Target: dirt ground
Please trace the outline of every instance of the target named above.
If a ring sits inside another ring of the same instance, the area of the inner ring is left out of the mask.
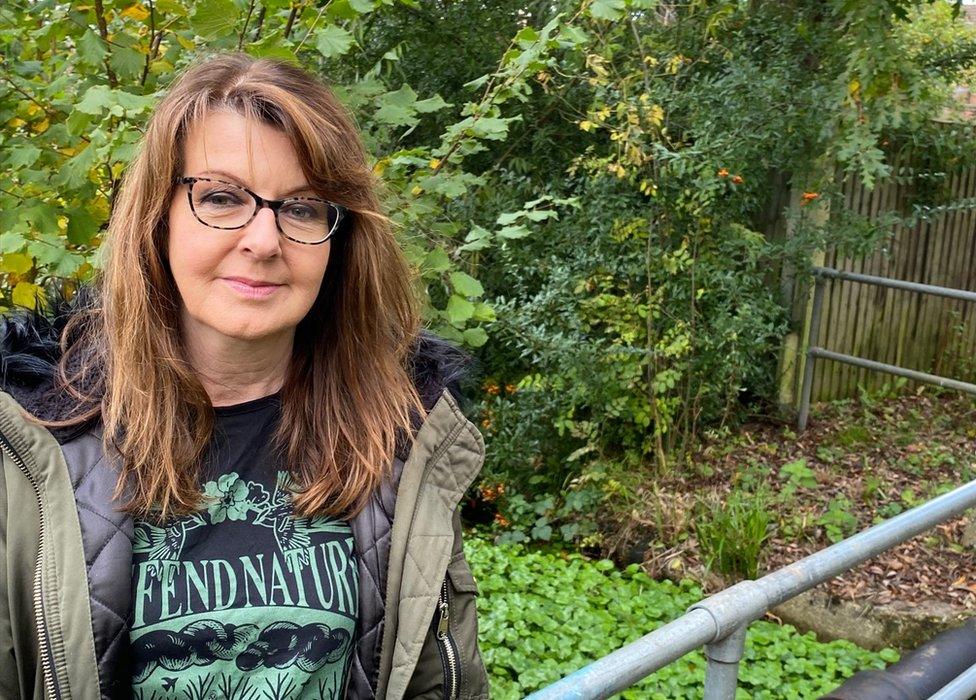
[[[707,443],[695,457],[691,469],[680,469],[684,477],[658,478],[638,490],[635,509],[619,522],[606,546],[618,556],[634,559],[638,551],[651,576],[700,579],[710,591],[726,586],[734,576],[717,576],[697,538],[696,520],[709,516],[706,504],[719,509],[731,492],[762,493],[762,510],[768,511],[771,535],[761,551],[759,575],[785,565],[976,478],[976,400],[927,388],[900,397],[843,401],[814,406],[808,431],[797,436],[794,426],[769,422],[749,423],[730,436]],[[878,557],[827,584],[827,589],[837,598],[881,605],[895,601],[910,603],[935,600],[962,609],[976,609],[976,527],[971,521],[976,512],[970,510],[967,516],[946,523]]]

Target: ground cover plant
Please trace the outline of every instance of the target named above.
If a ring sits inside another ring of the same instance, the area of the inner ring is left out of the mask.
[[[469,535],[466,541],[466,553],[479,586],[479,634],[481,650],[490,677],[493,699],[514,700],[546,685],[681,615],[688,607],[702,597],[702,590],[691,582],[653,581],[635,565],[621,570],[608,560],[590,561],[577,554],[548,553],[530,550],[519,544],[496,545],[489,540]],[[894,651],[869,652],[843,640],[823,644],[787,625],[759,621],[751,625],[740,670],[739,699],[815,698],[833,689],[858,670],[883,667],[899,657]],[[698,651],[665,668],[618,696],[624,698],[664,700],[701,697],[705,661]]]

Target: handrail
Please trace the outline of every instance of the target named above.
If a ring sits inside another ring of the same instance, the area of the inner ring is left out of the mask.
[[[747,626],[774,607],[941,523],[956,517],[976,505],[976,484],[975,480],[958,488],[756,580],[742,581],[693,605],[685,615],[567,676],[559,681],[528,696],[527,700],[594,700],[606,698],[629,687],[650,674],[704,645],[708,662],[704,696],[706,700],[730,700],[735,697],[738,663],[742,655]]]
[[[969,302],[976,301],[976,292],[840,270],[814,266],[811,271],[815,279],[814,293],[807,337],[806,360],[803,373],[798,414],[798,429],[801,433],[806,429],[809,416],[814,369],[817,359],[826,359],[873,371],[883,372],[915,381],[932,384],[976,395],[976,384],[966,382],[905,368],[819,347],[818,343],[826,279],[834,279],[944,297]]]

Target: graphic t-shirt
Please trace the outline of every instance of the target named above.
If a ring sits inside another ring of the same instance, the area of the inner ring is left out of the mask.
[[[347,522],[325,517],[293,517],[288,475],[270,450],[270,440],[280,414],[279,396],[274,395],[237,405],[217,408],[214,438],[202,473],[203,491],[209,498],[202,512],[161,523],[136,521],[132,571],[134,620],[130,631],[133,659],[133,694],[136,699],[166,700],[339,698],[348,672],[358,608],[358,578],[351,531]]]

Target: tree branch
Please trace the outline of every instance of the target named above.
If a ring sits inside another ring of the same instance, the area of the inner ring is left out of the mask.
[[[104,11],[103,0],[94,0],[94,7],[100,36],[109,47],[107,24]],[[107,48],[109,56],[104,59],[104,63],[110,87],[114,89],[118,87],[118,80],[111,67],[109,61],[111,54],[111,48]]]

